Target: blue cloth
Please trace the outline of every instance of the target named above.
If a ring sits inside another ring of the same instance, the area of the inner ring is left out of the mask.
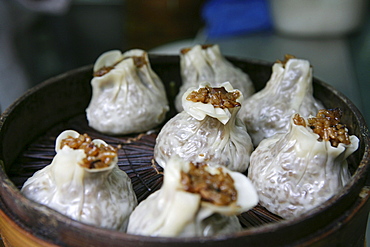
[[[206,2],[202,8],[202,17],[206,23],[205,32],[209,38],[223,37],[272,29],[272,22],[269,7],[268,0],[210,0]]]

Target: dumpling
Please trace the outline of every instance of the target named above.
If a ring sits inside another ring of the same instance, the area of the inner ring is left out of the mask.
[[[239,117],[242,119],[246,126],[254,144],[256,146],[265,138],[270,137],[277,133],[282,133],[287,132],[291,115],[295,113],[299,113],[305,117],[316,114],[318,110],[323,108],[322,104],[313,97],[312,78],[312,70],[309,61],[287,55],[284,62],[278,61],[272,66],[272,74],[264,89],[258,92],[246,99],[239,113]]]
[[[341,112],[338,108],[333,110],[320,110],[316,117],[306,119],[297,114],[291,116],[288,133],[278,134],[262,141],[252,154],[248,175],[257,190],[260,200],[260,204],[272,212],[284,218],[289,218],[298,216],[323,203],[339,191],[351,179],[346,158],[358,149],[359,141],[357,137],[349,134],[345,126],[340,123]]]
[[[245,98],[247,98],[255,92],[254,86],[248,75],[228,61],[221,53],[218,45],[195,45],[194,47],[182,49],[180,53],[180,64],[182,81],[182,85],[175,99],[175,106],[179,113],[183,110],[182,103],[182,95],[191,87],[198,87],[201,82],[206,81],[210,82],[212,86],[216,86],[228,80],[233,87],[234,88],[240,90]]]
[[[244,172],[248,168],[250,155],[253,150],[253,144],[245,126],[237,116],[239,110],[243,99],[242,93],[231,86],[229,82],[225,82],[218,87],[211,87],[211,83],[203,82],[200,86],[190,88],[184,94],[182,99],[184,110],[173,117],[162,128],[157,137],[154,149],[154,157],[158,164],[164,168],[167,162],[171,156],[177,155],[184,159],[195,163],[200,162],[205,162],[210,165],[223,165],[234,171]]]
[[[90,126],[103,133],[114,135],[144,132],[156,127],[164,121],[166,114],[169,109],[168,102],[164,86],[161,80],[151,68],[147,53],[143,50],[133,49],[122,54],[119,50],[115,50],[104,53],[98,58],[94,65],[94,76],[91,81],[92,89],[92,97],[89,105],[86,110],[87,118]]]
[[[215,235],[233,233],[241,230],[242,228],[236,216],[250,209],[257,205],[258,201],[258,197],[254,187],[246,176],[237,172],[233,172],[222,166],[216,167],[211,167],[205,164],[186,162],[175,155],[168,161],[164,175],[164,181],[161,188],[139,204],[130,217],[127,233],[138,235],[176,237],[212,236]]]
[[[117,150],[103,141],[99,139],[92,140],[87,134],[81,135],[77,131],[66,130],[57,137],[55,146],[56,154],[51,164],[38,171],[24,183],[21,191],[27,198],[50,207],[59,212],[76,220],[92,225],[115,230],[125,231],[127,227],[129,217],[134,208],[137,204],[137,199],[132,187],[131,180],[124,171],[120,170],[117,164]]]

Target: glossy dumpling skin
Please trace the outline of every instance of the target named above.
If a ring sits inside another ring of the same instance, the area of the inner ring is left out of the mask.
[[[169,160],[164,173],[164,182],[161,188],[139,204],[131,215],[127,232],[131,234],[153,236],[180,237],[210,236],[223,234],[234,233],[241,230],[242,228],[236,216],[237,215],[254,207],[258,202],[258,198],[255,190],[247,177],[240,173],[231,171],[223,167],[212,167],[205,165],[205,171],[214,174],[225,173],[232,178],[234,187],[237,191],[237,195],[236,199],[229,203],[224,205],[216,205],[211,202],[204,201],[199,193],[188,192],[184,187],[182,180],[182,173],[188,173],[190,169],[190,163],[183,160],[175,156]]]
[[[318,134],[314,133],[310,127],[295,124],[292,116],[288,132],[284,134],[278,134],[262,141],[252,154],[248,175],[255,186],[259,195],[261,205],[265,207],[270,211],[284,218],[289,218],[296,217],[320,205],[341,190],[350,179],[350,175],[346,158],[358,148],[359,142],[358,137],[351,135],[349,138],[350,143],[341,143],[336,147],[332,146],[330,141],[320,141]]]
[[[192,92],[211,84],[202,82],[200,86],[191,88],[183,94],[183,102],[184,110],[176,115],[164,125],[157,137],[154,149],[154,157],[157,163],[164,168],[167,162],[172,155],[179,155],[182,159],[193,162],[206,162],[210,165],[223,165],[234,171],[244,172],[248,168],[250,155],[253,150],[253,144],[245,126],[237,116],[240,106],[236,107],[223,109],[214,107],[212,104],[207,104],[200,102],[191,102],[185,98]],[[229,82],[221,84],[229,92],[239,91],[233,88]],[[241,93],[237,101],[240,102],[244,101]]]
[[[272,136],[277,133],[282,133],[287,132],[291,115],[295,113],[299,113],[305,117],[316,114],[318,110],[323,108],[322,104],[313,97],[312,78],[312,69],[309,61],[292,57],[286,57],[285,61],[275,63],[272,68],[272,75],[264,88],[250,97],[246,99],[238,115],[246,125],[249,133],[255,146],[259,144],[261,140]]]
[[[117,157],[110,163],[108,167],[97,169],[91,169],[83,167],[80,164],[86,156],[83,149],[74,149],[67,146],[60,148],[61,141],[68,136],[77,137],[80,135],[75,131],[68,130],[61,133],[56,140],[56,154],[51,164],[38,171],[24,183],[21,192],[28,198],[37,202],[45,205],[75,220],[88,224],[100,227],[122,231],[126,230],[129,216],[137,204],[137,200],[132,187],[131,181],[125,172],[119,169],[117,165]],[[92,142],[98,145],[107,145],[104,141],[96,139]]]
[[[191,87],[198,87],[201,82],[205,81],[210,82],[212,86],[216,86],[228,80],[233,87],[234,88],[240,90],[245,98],[247,98],[255,92],[254,86],[248,75],[228,61],[222,54],[218,45],[196,45],[188,49],[183,49],[180,54],[180,68],[182,81],[182,85],[175,99],[175,105],[178,112],[183,111],[182,102],[182,95]]]
[[[135,49],[122,53],[117,50],[109,51],[103,54],[99,57],[94,65],[94,76],[91,81],[92,89],[92,97],[89,105],[86,111],[87,118],[90,126],[103,133],[114,135],[135,133],[147,131],[157,126],[164,121],[166,113],[169,109],[166,93],[162,81],[152,69],[146,51]]]

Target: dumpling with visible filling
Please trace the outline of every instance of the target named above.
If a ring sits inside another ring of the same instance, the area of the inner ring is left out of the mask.
[[[246,99],[238,115],[246,125],[249,133],[255,146],[259,144],[261,140],[272,136],[277,133],[282,133],[287,132],[291,115],[295,113],[299,113],[305,117],[316,114],[318,110],[323,108],[323,104],[313,97],[312,78],[312,69],[309,61],[302,59],[298,59],[293,56],[287,55],[284,61],[277,61],[272,68],[272,75],[264,88],[250,97]]]
[[[122,54],[119,50],[114,50],[103,53],[97,60],[94,65],[94,76],[91,81],[92,89],[92,98],[86,110],[86,114],[89,125],[95,129],[103,133],[114,135],[137,133],[147,131],[156,127],[164,121],[169,108],[165,89],[161,80],[158,76],[152,69],[146,52],[139,49],[133,49]]]
[[[357,150],[360,141],[356,136],[348,134],[348,129],[340,121],[341,113],[339,109],[320,110],[316,117],[304,118],[295,113],[290,119],[289,130],[284,134],[278,134],[262,141],[252,154],[248,175],[257,190],[260,200],[260,204],[272,212],[284,218],[296,217],[318,206],[340,191],[347,183],[351,177],[346,159],[351,154]]]
[[[253,145],[250,137],[244,124],[237,116],[243,97],[242,93],[238,90],[234,89],[228,81],[213,88],[209,82],[203,82],[199,86],[190,88],[184,94],[182,99],[184,110],[173,117],[162,128],[157,137],[154,149],[154,158],[160,166],[164,167],[171,156],[176,155],[180,156],[183,160],[194,162],[205,162],[210,165],[223,165],[234,171],[244,172],[248,168],[250,155],[253,150]]]
[[[139,204],[131,215],[130,218],[127,232],[131,234],[152,236],[177,237],[212,236],[216,235],[234,233],[243,229],[237,217],[240,213],[247,211],[257,205],[258,201],[258,197],[254,187],[246,176],[238,172],[233,172],[222,166],[212,167],[202,163],[193,163],[185,161],[174,155],[168,162],[164,174],[164,181],[161,188]]]
[[[182,85],[175,99],[175,105],[178,112],[183,111],[182,100],[182,95],[191,87],[198,87],[201,82],[205,81],[209,82],[212,86],[216,86],[228,80],[233,87],[234,88],[240,90],[245,98],[247,98],[255,92],[254,86],[248,74],[244,72],[226,59],[222,54],[218,45],[196,45],[190,48],[185,48],[180,51],[180,68],[182,81]]]
[[[75,220],[92,225],[105,228],[125,231],[127,227],[129,216],[137,204],[137,199],[132,187],[131,180],[124,171],[120,170],[117,164],[117,150],[100,139],[96,139],[92,140],[87,134],[81,135],[77,131],[66,130],[57,137],[55,146],[56,154],[51,163],[51,164],[38,171],[24,183],[21,192],[28,198],[32,200],[45,205]]]

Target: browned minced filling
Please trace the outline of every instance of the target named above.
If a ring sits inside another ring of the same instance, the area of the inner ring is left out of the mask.
[[[147,64],[147,60],[146,60],[145,56],[133,56],[131,57],[134,61],[134,63],[137,68],[140,68]]]
[[[205,170],[206,165],[197,163],[197,164],[190,163],[190,169],[188,173],[181,171],[181,183],[185,191],[192,193],[196,193],[201,195],[201,200],[220,206],[224,206],[229,205],[237,200],[237,192],[234,185],[234,181],[228,173],[224,173],[221,168],[218,168],[220,173],[216,174],[212,174]]]
[[[180,50],[180,53],[184,55],[192,49],[193,48],[184,48]],[[205,45],[201,45],[202,50],[203,49],[206,49],[213,46],[213,44],[203,44]]]
[[[114,69],[116,65],[120,63],[122,60],[119,61],[115,63],[115,64],[111,66],[105,67],[100,68],[99,70],[93,73],[94,78],[95,77],[99,77],[104,75],[108,73],[113,69]],[[132,58],[136,67],[139,68],[140,68],[148,63],[145,57],[143,56],[131,56],[124,59]]]
[[[69,136],[61,141],[61,149],[66,145],[73,149],[83,149],[86,155],[81,164],[79,164],[83,167],[91,169],[96,169],[108,167],[117,155],[117,150],[113,147],[109,145],[105,146],[106,145],[97,145],[93,143],[91,138],[87,134],[83,134],[76,138]]]
[[[107,67],[103,67],[101,68],[97,71],[93,73],[93,76],[96,77],[100,77],[108,73],[113,69],[116,67],[114,66],[111,66]]]
[[[293,55],[287,54],[285,54],[284,59],[283,61],[279,60],[276,61],[276,63],[280,63],[284,66],[282,67],[285,67],[286,63],[291,59],[297,58]]]
[[[231,92],[227,92],[224,87],[216,88],[214,88],[207,86],[205,88],[201,88],[197,91],[194,91],[189,94],[186,99],[190,101],[197,102],[199,102],[207,104],[209,103],[213,105],[214,107],[223,109],[228,108],[240,107],[241,105],[240,103],[236,101],[240,96],[240,93],[237,91]]]
[[[332,109],[328,110],[324,109],[320,110],[315,117],[307,119],[308,125],[314,132],[320,136],[318,141],[329,141],[333,147],[337,147],[341,143],[346,144],[350,144],[349,135],[345,125],[341,124],[340,121],[342,113],[340,109],[336,108],[337,109]],[[306,126],[306,122],[304,120],[299,114],[295,114],[293,118],[294,124],[299,125]]]

